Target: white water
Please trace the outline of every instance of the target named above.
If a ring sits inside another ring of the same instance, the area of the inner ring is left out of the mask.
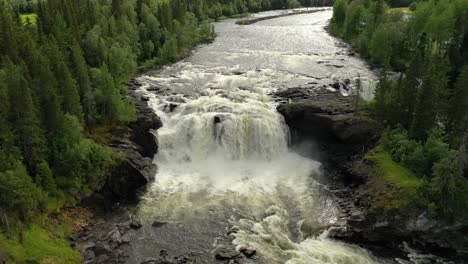
[[[159,170],[154,183],[148,188],[139,207],[139,217],[145,222],[144,235],[135,250],[133,258],[135,263],[164,249],[173,255],[189,254],[195,252],[201,263],[212,263],[212,250],[227,241],[225,234],[233,226],[239,230],[232,242],[238,249],[245,247],[257,250],[257,259],[248,261],[254,263],[278,264],[283,263],[334,263],[338,264],[379,263],[378,259],[362,248],[327,238],[328,232],[319,232],[324,225],[339,224],[339,211],[333,200],[314,179],[320,173],[320,163],[292,152],[288,149],[289,131],[268,94],[278,88],[303,85],[315,78],[295,72],[290,72],[265,64],[265,60],[257,59],[258,67],[244,66],[239,54],[247,51],[229,51],[230,57],[220,62],[218,57],[201,63],[196,57],[207,57],[223,45],[228,49],[220,35],[221,40],[203,48],[187,61],[178,63],[150,76],[143,76],[138,79],[143,85],[139,91],[149,98],[149,103],[163,122],[163,127],[158,130],[159,152],[155,158]],[[154,221],[168,223],[156,229],[151,226]],[[252,50],[251,56],[265,57]],[[160,88],[158,93],[150,91],[155,87]],[[215,117],[222,121],[215,126]],[[291,54],[285,59],[292,63]],[[170,112],[170,104],[177,107]],[[234,60],[240,62],[232,66]]]

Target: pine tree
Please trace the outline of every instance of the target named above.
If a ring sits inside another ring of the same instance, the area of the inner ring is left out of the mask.
[[[81,120],[83,119],[83,113],[76,81],[73,78],[69,68],[65,62],[65,59],[63,55],[60,51],[56,43],[55,38],[51,37],[48,40],[48,45],[47,50],[50,60],[54,61],[54,65],[53,70],[59,88],[58,90],[62,100],[62,108],[64,112],[74,115]]]
[[[16,138],[12,130],[12,125],[9,121],[10,103],[8,92],[8,88],[6,84],[6,73],[4,70],[0,70],[0,102],[2,102],[0,105],[0,165],[0,172],[5,170],[12,169],[13,164],[18,161],[22,159],[20,152],[15,143]]]
[[[400,122],[404,127],[409,128],[412,122],[413,118],[415,103],[415,99],[419,91],[421,85],[422,77],[425,65],[421,52],[417,51],[417,53],[411,62],[407,70],[404,78],[401,85],[401,110],[402,114]]]
[[[390,85],[388,80],[387,79],[386,71],[382,70],[379,77],[379,81],[375,90],[374,115],[376,119],[380,122],[385,123],[387,123],[387,101],[388,95],[390,91]]]
[[[117,19],[119,19],[122,15],[122,13],[121,0],[112,0],[112,4],[111,6],[112,10],[112,15]]]
[[[35,55],[36,60],[40,66],[36,68],[34,73],[33,85],[37,90],[36,94],[40,99],[42,118],[44,125],[49,134],[54,134],[60,127],[63,120],[63,113],[61,109],[61,101],[58,95],[58,86],[54,75],[50,67],[50,63],[48,59],[38,51]]]
[[[464,132],[468,125],[468,66],[465,66],[459,76],[458,76],[453,97],[451,101],[450,121],[451,127],[452,143],[456,146],[461,139]]]
[[[429,69],[424,77],[422,81],[421,89],[417,97],[413,120],[411,125],[410,132],[411,137],[418,139],[426,139],[428,133],[436,124],[440,103],[441,96],[440,98],[441,91],[447,86],[446,69],[443,63],[437,59],[433,59],[429,64]]]
[[[47,151],[45,141],[44,133],[40,124],[40,119],[34,106],[29,86],[24,76],[25,75],[23,67],[14,65],[10,62],[5,62],[5,81],[8,88],[9,89],[10,113],[9,119],[14,126],[15,133],[18,135],[17,140],[17,145],[19,146],[29,171],[34,174],[36,166],[46,158]]]
[[[0,54],[9,56],[11,59],[16,60],[19,56],[17,48],[21,41],[18,39],[19,27],[19,21],[13,16],[13,12],[10,5],[4,0],[0,0]]]
[[[88,67],[84,59],[83,54],[81,48],[76,41],[74,41],[71,52],[71,65],[73,65],[73,71],[75,75],[78,84],[81,104],[83,106],[85,118],[85,121],[88,126],[92,126],[94,122],[93,118],[94,110],[94,101],[89,74]]]

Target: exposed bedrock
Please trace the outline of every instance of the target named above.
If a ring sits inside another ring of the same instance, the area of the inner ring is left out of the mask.
[[[292,131],[292,139],[293,143],[305,140],[311,140],[320,144],[321,150],[326,156],[323,161],[334,165],[343,170],[348,171],[349,162],[354,160],[356,156],[359,156],[375,143],[379,136],[381,129],[377,124],[371,121],[360,118],[355,113],[351,96],[343,96],[335,87],[346,87],[347,81],[333,83],[328,87],[292,88],[275,93],[275,97],[280,103],[278,110],[284,117],[286,122]]]
[[[106,207],[116,202],[132,202],[136,201],[139,192],[148,182],[152,181],[157,171],[157,165],[153,163],[153,158],[158,150],[158,143],[154,134],[156,130],[160,128],[162,124],[159,118],[152,109],[148,107],[146,99],[136,92],[138,85],[134,82],[130,82],[128,96],[135,103],[137,115],[137,120],[122,128],[113,131],[113,139],[107,144],[112,148],[114,152],[123,154],[123,161],[114,169],[109,177],[97,187],[97,190],[89,199],[93,200],[88,203],[93,206],[97,203]]]

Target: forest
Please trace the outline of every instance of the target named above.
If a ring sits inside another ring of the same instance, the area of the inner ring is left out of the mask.
[[[376,173],[380,179],[373,179],[366,193],[375,199],[375,206],[382,212],[392,215],[401,214],[406,215],[427,212],[434,218],[450,222],[467,220],[468,192],[468,169],[467,154],[468,122],[468,0],[415,1],[406,8],[391,9],[385,1],[355,0],[338,0],[334,2],[333,16],[330,28],[331,32],[351,44],[353,48],[381,69],[374,100],[369,103],[362,103],[360,116],[375,120],[386,128],[378,146],[367,154],[366,159],[379,164],[381,168]],[[401,167],[398,179],[384,178],[395,167]],[[381,187],[387,182],[389,187]]]
[[[215,35],[214,30],[209,23],[213,20],[265,10],[328,4],[332,2],[319,0],[172,0],[76,0],[72,1],[52,0],[43,1],[21,0],[0,0],[0,123],[0,214],[0,263],[5,258],[16,262],[33,261],[49,254],[62,256],[64,263],[76,262],[78,257],[66,244],[62,234],[50,234],[43,228],[48,222],[47,216],[66,206],[71,206],[91,193],[96,185],[103,180],[122,159],[122,154],[114,153],[106,145],[111,130],[136,119],[135,107],[126,96],[126,83],[142,70],[173,62],[187,55],[196,44],[213,41]]]

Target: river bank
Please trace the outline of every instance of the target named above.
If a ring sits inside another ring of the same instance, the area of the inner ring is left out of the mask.
[[[332,237],[361,245],[384,257],[417,263],[422,262],[454,261],[463,264],[466,254],[463,250],[464,236],[467,227],[460,223],[449,225],[436,221],[425,214],[411,215],[399,215],[377,214],[375,202],[366,197],[366,192],[373,187],[372,178],[381,176],[371,174],[387,172],[376,172],[376,164],[366,158],[369,152],[377,146],[383,129],[374,121],[356,115],[353,105],[353,97],[345,97],[335,88],[346,87],[346,81],[341,83],[333,83],[326,87],[315,87],[288,89],[275,94],[276,100],[280,102],[278,110],[284,117],[293,132],[293,144],[299,145],[306,141],[320,142],[316,148],[320,149],[322,155],[320,159],[324,164],[326,175],[322,181],[333,191],[344,213],[343,217],[345,224],[329,233]],[[433,255],[427,252],[438,252]],[[344,90],[353,89],[349,87]]]

